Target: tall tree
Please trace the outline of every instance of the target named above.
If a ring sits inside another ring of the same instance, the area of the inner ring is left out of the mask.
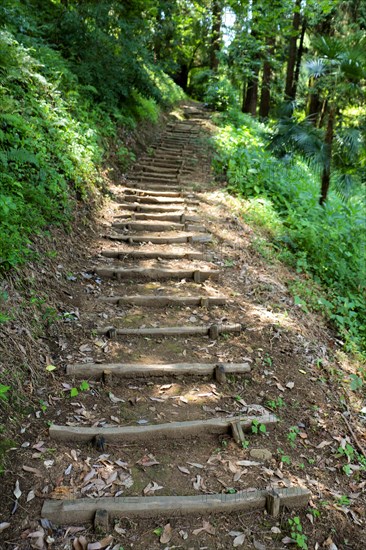
[[[222,5],[220,0],[212,0],[212,29],[211,33],[210,56],[210,70],[217,71],[219,63],[219,57],[218,55],[221,49],[221,36],[222,14]]]
[[[297,54],[297,41],[299,33],[300,21],[301,0],[296,0],[294,9],[292,25],[292,29],[289,41],[287,67],[285,87],[285,99],[295,99],[294,92],[294,79],[296,62]]]

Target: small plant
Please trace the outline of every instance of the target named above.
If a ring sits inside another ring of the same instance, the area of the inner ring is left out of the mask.
[[[5,386],[7,385],[0,384],[0,400],[7,401],[8,401],[8,391],[10,390],[10,386]]]
[[[162,527],[157,527],[153,532],[157,537],[161,537],[162,534],[164,530]]]
[[[249,448],[250,444],[249,440],[243,440],[241,443],[243,449],[245,450]]]
[[[338,505],[343,506],[349,506],[350,504],[350,499],[345,495],[343,495],[337,499],[336,502]]]
[[[286,455],[283,450],[284,449],[278,448],[277,451],[280,456],[280,459],[282,463],[287,464],[291,464],[291,460],[290,456]]]
[[[315,519],[316,519],[320,518],[321,514],[319,510],[316,508],[308,508],[307,512]]]
[[[275,410],[281,408],[283,408],[285,405],[285,401],[280,397],[279,397],[276,399],[267,401],[267,405],[271,410]]]
[[[79,390],[82,391],[88,391],[90,388],[90,386],[88,382],[84,380],[83,380],[77,389],[77,387],[75,387],[71,388],[70,393],[70,397],[75,397],[79,394]]]
[[[266,353],[262,361],[264,365],[266,365],[270,367],[272,367],[273,363],[273,361],[269,354],[267,353]]]
[[[287,438],[290,443],[291,448],[295,448],[296,447],[296,443],[295,442],[300,430],[299,429],[297,426],[291,426]]]
[[[266,428],[265,424],[261,423],[257,420],[253,420],[252,423],[251,429],[253,434],[266,434]]]
[[[303,532],[303,528],[299,516],[295,516],[292,520],[291,517],[288,521],[290,529],[290,535],[292,540],[296,543],[297,547],[306,550],[308,549],[307,540],[307,536]]]

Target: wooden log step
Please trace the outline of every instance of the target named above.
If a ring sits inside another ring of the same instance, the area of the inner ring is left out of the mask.
[[[186,214],[184,211],[178,211],[172,214],[156,213],[133,213],[129,219],[122,219],[127,223],[131,220],[154,220],[172,222],[178,222],[182,223],[191,222],[196,222],[200,221],[200,217]],[[117,219],[123,218],[122,216],[118,216]]]
[[[199,201],[191,200],[186,200],[185,198],[173,197],[166,197],[142,196],[142,197],[134,195],[128,195],[128,194],[123,197],[124,201],[129,202],[134,202],[148,204],[176,204],[199,205]]]
[[[174,251],[162,251],[156,250],[150,251],[141,249],[143,250],[128,250],[124,251],[118,250],[102,250],[101,254],[106,257],[120,259],[132,258],[145,259],[155,259],[159,258],[167,260],[168,259],[202,260],[211,261],[211,257],[206,253],[195,251],[180,251],[182,250]]]
[[[48,499],[44,501],[40,515],[56,525],[70,525],[92,523],[99,510],[103,510],[108,515],[109,521],[119,518],[128,518],[136,517],[140,518],[165,516],[169,517],[195,514],[199,517],[209,513],[220,513],[261,511],[267,509],[270,514],[269,497],[275,495],[278,499],[280,508],[295,509],[307,506],[311,497],[311,493],[307,488],[298,487],[278,488],[274,491],[264,490],[243,490],[231,495],[226,493],[185,496],[154,496],[85,498],[65,500]]]
[[[114,363],[102,364],[87,363],[83,364],[73,364],[67,365],[66,370],[67,375],[77,378],[99,380],[103,378],[105,371],[109,372],[112,377],[122,378],[135,377],[144,377],[181,376],[191,375],[196,376],[208,376],[213,374],[217,365],[215,364],[192,363],[160,364],[132,364]],[[220,363],[223,367],[226,374],[246,374],[251,371],[251,367],[249,363]]]
[[[159,221],[153,222],[135,221],[129,221],[125,222],[114,222],[112,225],[113,228],[131,231],[137,231],[135,232],[144,231],[160,232],[169,231],[188,231],[206,232],[206,227],[198,225],[186,223],[182,224],[170,222]]]
[[[167,244],[190,243],[210,243],[212,239],[211,235],[207,234],[196,235],[192,233],[182,235],[170,236],[141,235],[127,236],[129,235],[107,235],[106,238],[115,241],[122,241],[128,243],[128,244],[141,243],[145,242],[155,244]]]
[[[179,182],[180,176],[179,174],[171,175],[166,175],[162,174],[158,175],[154,173],[155,174],[141,173],[135,173],[133,172],[129,174],[128,179],[134,181],[157,182],[163,182],[167,183],[172,182],[176,183]]]
[[[118,329],[114,327],[108,327],[97,329],[97,334],[106,336],[112,338],[117,337],[122,335],[127,336],[136,336],[159,337],[168,336],[166,337],[176,336],[180,337],[193,336],[208,336],[212,339],[216,339],[221,333],[239,333],[242,329],[241,324],[225,325],[211,324],[213,325],[193,326],[165,327],[153,328],[155,327],[148,328],[130,329],[126,328]]]
[[[167,183],[145,182],[136,180],[132,181],[130,180],[128,183],[130,189],[139,188],[144,191],[149,191],[147,190],[156,191],[164,191],[180,193],[194,193],[195,189],[191,186],[182,182],[177,184]]]
[[[163,424],[158,424],[130,426],[102,427],[69,426],[52,424],[49,429],[49,434],[50,438],[58,441],[68,441],[84,443],[92,442],[98,436],[102,436],[107,443],[125,442],[146,440],[152,437],[171,438],[177,439],[189,436],[202,435],[219,435],[231,432],[231,425],[233,421],[239,423],[244,431],[251,429],[253,421],[256,421],[267,426],[275,424],[278,420],[276,416],[272,414],[260,416],[249,416],[217,417],[209,419],[201,419],[192,421],[174,422]]]
[[[186,208],[184,204],[181,204],[177,206],[173,204],[163,205],[154,205],[135,203],[120,203],[119,209],[122,209],[137,212],[147,213],[151,212],[160,213],[171,213],[183,208]],[[190,212],[195,212],[198,210],[194,207],[189,207]]]
[[[124,187],[123,190],[124,193],[130,195],[142,195],[170,197],[181,197],[185,196],[185,192],[173,190],[171,191],[157,191],[153,189],[147,188],[128,187]]]
[[[208,307],[212,306],[225,305],[226,301],[226,297],[212,297],[190,296],[160,295],[133,295],[129,296],[100,297],[101,301],[114,304],[121,306],[128,305],[134,305],[152,307],[181,306],[179,307],[194,306]]]
[[[197,282],[201,282],[210,278],[217,279],[220,273],[220,270],[202,269],[170,269],[148,268],[127,268],[107,267],[97,267],[94,271],[98,276],[108,278],[115,278],[119,280],[133,278],[134,280],[141,279],[152,279],[156,280],[167,279],[193,279]]]

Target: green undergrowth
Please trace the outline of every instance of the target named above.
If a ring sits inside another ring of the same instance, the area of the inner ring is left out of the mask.
[[[296,301],[302,309],[310,308],[319,310],[335,324],[344,341],[348,350],[366,352],[366,304],[365,297],[366,275],[366,233],[365,200],[361,189],[357,190],[346,200],[332,190],[324,207],[319,206],[319,175],[312,173],[308,165],[300,158],[280,159],[273,156],[268,148],[271,128],[237,112],[231,112],[218,116],[219,129],[215,138],[216,156],[214,163],[217,173],[226,173],[229,192],[243,196],[243,215],[246,221],[254,223],[262,228],[265,238],[257,239],[256,246],[265,255],[274,255],[294,267],[298,273],[311,274],[313,283],[305,281],[292,289]]]
[[[160,108],[182,98],[182,92],[164,72],[153,64],[147,46],[143,43],[137,48],[134,37],[138,23],[128,25],[128,33],[123,31],[124,20],[103,8],[103,3],[76,6],[69,8],[57,0],[29,1],[4,0],[0,7],[0,271],[22,264],[34,255],[32,243],[35,236],[53,223],[68,227],[76,208],[91,199],[102,184],[100,168],[108,156],[108,147],[112,140],[118,144],[117,155],[124,169],[131,155],[119,137],[122,129],[131,132],[142,119],[157,123]],[[121,26],[119,37],[110,31],[112,24]]]

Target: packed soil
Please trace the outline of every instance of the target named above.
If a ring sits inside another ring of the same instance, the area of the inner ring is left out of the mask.
[[[32,407],[25,412],[19,403],[20,426],[16,418],[1,421],[12,425],[13,440],[2,478],[0,535],[1,549],[76,549],[226,549],[237,546],[246,549],[320,548],[361,550],[366,547],[365,522],[366,442],[362,400],[348,390],[347,377],[353,372],[355,360],[341,352],[341,343],[322,317],[295,304],[290,288],[295,281],[306,286],[308,281],[272,257],[263,256],[256,245],[259,230],[246,224],[240,199],[229,196],[210,170],[212,153],[208,137],[216,131],[208,113],[199,105],[187,101],[166,118],[165,127],[140,156],[127,176],[115,171],[102,207],[78,221],[71,236],[53,233],[57,259],[49,254],[46,263],[30,265],[20,274],[21,286],[11,277],[4,283],[18,312],[14,322],[3,330],[3,369],[16,369],[28,362],[30,366],[19,378],[19,387],[32,395]],[[73,500],[78,498],[211,495],[299,487],[310,490],[308,505],[297,509],[283,507],[275,518],[265,510],[158,516],[152,508],[147,517],[126,516],[112,519],[106,532],[72,522],[60,525],[41,515],[45,500]],[[143,430],[145,426],[239,416],[255,419],[240,446],[230,433],[176,434],[168,439],[158,436],[117,441],[56,441],[49,436],[49,425],[103,428],[128,426]],[[251,370],[246,374],[229,373],[221,384],[211,375],[149,376],[149,365],[178,363],[247,364]],[[144,364],[144,376],[128,377],[109,376],[96,380],[87,375],[75,380],[66,373],[66,365],[112,364]],[[173,203],[170,209],[138,219],[145,203],[139,201],[158,185],[179,187],[184,203]],[[200,231],[185,227],[167,231],[143,231],[115,228],[115,222],[163,223],[155,216],[181,212],[195,220],[182,223],[205,227]],[[155,329],[167,327],[209,327],[213,325],[224,329],[217,339],[205,334],[172,336],[102,333],[109,329]],[[112,299],[136,296],[198,297],[203,300],[192,306],[145,306]],[[175,237],[187,234],[211,236],[210,242],[153,244],[148,237]],[[166,253],[202,252],[201,259],[164,259]],[[127,189],[142,189],[136,210],[130,210]],[[188,277],[155,277],[156,270],[193,272]],[[44,292],[54,295],[52,312],[36,302]],[[257,416],[275,414],[279,422],[265,426],[254,421]],[[194,272],[217,271],[217,277],[195,282]],[[155,253],[156,258],[132,258],[130,251]],[[223,297],[225,304],[207,307],[206,298]],[[118,271],[137,268],[142,272],[118,276]],[[225,332],[226,325],[240,325],[240,332]],[[30,301],[22,312],[22,287]],[[99,275],[100,268],[111,268],[110,276]],[[132,241],[117,241],[110,237],[131,237]],[[132,240],[147,234],[146,243]],[[37,330],[37,316],[45,332]],[[40,241],[40,251],[49,244]]]

